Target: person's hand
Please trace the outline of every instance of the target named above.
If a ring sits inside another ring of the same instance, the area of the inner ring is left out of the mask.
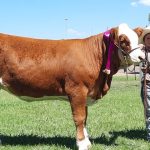
[[[147,70],[148,66],[148,63],[146,62],[142,62],[141,70],[144,74],[145,73],[149,70]]]
[[[146,68],[141,68],[141,70],[144,74],[146,72]]]

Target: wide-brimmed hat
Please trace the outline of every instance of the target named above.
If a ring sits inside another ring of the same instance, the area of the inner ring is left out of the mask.
[[[145,28],[144,28],[143,32],[139,38],[139,44],[144,44],[144,41],[143,41],[146,34],[150,33],[150,26],[149,26]]]

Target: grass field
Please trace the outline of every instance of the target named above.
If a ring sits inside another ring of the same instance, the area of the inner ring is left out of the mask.
[[[0,150],[64,150],[75,149],[75,129],[73,121],[70,108],[69,103],[62,101],[49,101],[35,102],[29,103],[22,101],[11,95],[2,90],[0,92],[0,140],[1,138]],[[114,77],[111,88],[108,94],[101,100],[96,104],[89,107],[89,112],[87,126],[90,137],[92,144],[91,150],[150,150],[150,144],[146,140],[146,136],[143,111],[143,107],[140,98],[140,93],[139,80],[134,80],[134,77],[129,77],[129,80],[127,81],[125,76],[121,77]]]

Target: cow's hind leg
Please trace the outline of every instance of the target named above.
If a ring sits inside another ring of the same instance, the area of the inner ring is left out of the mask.
[[[82,87],[83,88],[76,87],[76,88],[74,87],[73,91],[75,92],[70,95],[70,102],[72,110],[73,117],[76,127],[77,137],[76,135],[77,145],[79,149],[80,150],[88,150],[91,146],[91,141],[90,143],[89,138],[85,127],[86,117],[87,117],[86,114],[87,113],[86,108],[86,103],[87,89]]]

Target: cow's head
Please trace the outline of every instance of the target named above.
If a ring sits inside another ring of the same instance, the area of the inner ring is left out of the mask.
[[[142,57],[143,60],[145,57],[144,53],[143,53],[138,45],[138,39],[141,34],[142,34],[142,30],[141,28],[137,28],[134,30],[130,29],[127,24],[120,24],[118,28],[116,29],[118,30],[113,29],[111,30],[114,36],[114,41],[118,47],[119,49],[119,57],[121,60],[121,65],[125,64],[123,63],[128,63],[130,65],[135,62],[140,62]],[[127,60],[124,60],[124,56],[126,56]],[[128,62],[125,62],[126,61]]]

